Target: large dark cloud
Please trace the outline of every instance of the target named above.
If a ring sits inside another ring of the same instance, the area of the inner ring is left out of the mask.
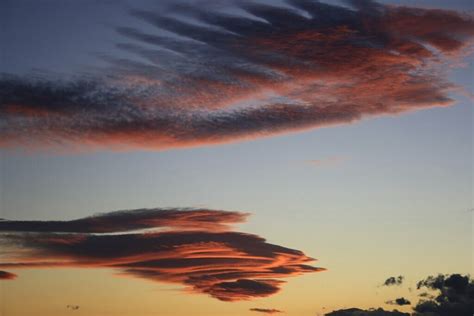
[[[0,241],[3,248],[8,249],[0,264],[1,268],[10,269],[52,267],[65,267],[106,268],[118,270],[120,274],[156,281],[182,284],[192,292],[203,293],[224,301],[244,300],[267,296],[277,293],[284,282],[281,278],[324,270],[308,264],[314,260],[300,251],[268,243],[261,237],[246,233],[231,231],[227,224],[243,221],[245,213],[207,210],[147,209],[145,210],[113,212],[71,221],[2,221],[0,227]]]
[[[415,304],[411,313],[404,313],[397,310],[391,311],[387,311],[381,308],[375,309],[367,309],[351,308],[338,310],[325,314],[327,316],[472,316],[474,312],[474,280],[468,275],[455,274],[445,275],[440,274],[436,276],[430,276],[418,282],[417,287],[418,290],[426,290],[418,294],[420,300]],[[402,306],[412,304],[409,300],[403,297],[386,302],[386,304],[398,305]],[[401,283],[402,279],[395,277],[389,277],[386,283],[393,284]]]
[[[348,7],[303,0],[288,0],[288,6],[274,6],[253,2],[235,4],[246,15],[212,10],[193,5],[177,5],[175,9],[165,13],[135,10],[131,14],[155,27],[157,32],[148,33],[125,26],[116,29],[125,38],[119,47],[137,55],[137,60],[118,59],[111,56],[103,56],[110,66],[105,75],[59,81],[3,76],[0,80],[0,146],[60,146],[64,145],[101,146],[123,149],[135,147],[157,149],[219,143],[265,136],[292,131],[349,123],[371,116],[393,114],[453,104],[447,93],[454,87],[444,79],[443,65],[456,58],[471,41],[474,34],[474,24],[472,16],[445,10],[387,6],[370,1],[348,1]]]
[[[418,289],[422,288],[426,288],[435,292],[429,300],[423,299],[414,307],[416,316],[446,316],[450,315],[465,316],[472,316],[474,312],[474,281],[469,276],[465,276],[458,274],[453,274],[449,275],[445,275],[431,276],[417,283]]]

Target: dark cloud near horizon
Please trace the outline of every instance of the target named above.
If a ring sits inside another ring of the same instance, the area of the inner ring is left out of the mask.
[[[455,274],[445,275],[440,274],[436,276],[430,276],[418,282],[417,287],[418,290],[425,289],[429,291],[418,294],[420,300],[415,304],[411,313],[405,313],[397,310],[391,311],[387,311],[381,308],[375,309],[376,308],[367,309],[351,308],[338,310],[325,314],[325,316],[455,316],[472,316],[474,309],[474,280],[468,275]],[[412,304],[405,298],[402,297],[385,303],[389,304],[402,306]],[[399,278],[392,277],[387,279],[396,281]]]
[[[392,311],[387,311],[381,308],[375,309],[371,309],[365,310],[357,308],[351,308],[347,309],[344,309],[333,311],[329,313],[326,313],[325,316],[410,316],[410,314],[408,313],[401,312],[396,310]]]
[[[386,304],[393,305],[397,305],[402,306],[407,305],[411,305],[411,302],[407,299],[403,297],[399,297],[401,298],[397,298],[394,300],[390,300],[386,302]]]
[[[351,123],[366,117],[399,113],[453,104],[447,93],[455,87],[444,79],[443,64],[455,59],[471,42],[474,35],[473,16],[446,10],[386,6],[372,1],[348,1],[348,7],[302,0],[288,0],[286,6],[276,6],[254,2],[233,3],[243,14],[208,10],[194,4],[177,4],[174,10],[162,12],[135,10],[130,14],[156,28],[156,33],[146,33],[141,30],[123,26],[116,28],[125,40],[118,47],[137,56],[135,60],[103,56],[110,66],[103,75],[78,76],[70,80],[28,79],[5,75],[0,78],[0,146],[22,146],[26,147],[63,146],[160,149],[204,145],[256,138],[305,129]]]
[[[404,281],[404,277],[400,275],[401,276],[394,277],[390,277],[385,280],[383,284],[383,286],[392,286],[396,285],[397,286],[402,285],[403,281]]]
[[[415,312],[415,316],[448,316],[452,315],[463,316],[472,316],[474,312],[474,280],[467,275],[464,276],[460,274],[440,275],[436,276],[431,276],[417,283],[417,289],[426,288],[435,292],[432,296],[422,295],[423,298],[414,308]],[[430,299],[423,299],[426,297]]]
[[[207,294],[222,301],[246,300],[273,295],[279,291],[284,282],[281,278],[325,270],[309,265],[314,260],[300,251],[268,243],[259,236],[230,230],[228,224],[239,222],[246,218],[246,213],[208,210],[142,209],[135,211],[123,211],[107,213],[71,221],[0,221],[0,244],[5,252],[0,263],[0,268],[11,269],[31,268],[105,268],[117,270],[119,274],[153,281],[177,283],[182,285],[191,292]],[[160,229],[150,231],[150,227]]]
[[[250,311],[262,313],[266,314],[270,314],[283,313],[283,311],[277,309],[261,308],[251,308]]]

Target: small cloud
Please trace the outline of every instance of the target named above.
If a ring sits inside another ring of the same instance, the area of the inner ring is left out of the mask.
[[[389,277],[388,280],[387,278],[383,284],[383,286],[398,286],[402,285],[403,281],[404,281],[404,277],[400,275],[401,276],[395,277]]]
[[[0,271],[0,280],[12,280],[16,278],[17,276],[18,275],[5,271]]]
[[[258,308],[251,308],[250,311],[262,313],[269,314],[283,313],[283,311],[276,309]]]
[[[418,295],[418,296],[422,298],[426,298],[431,299],[435,298],[435,296],[427,292],[423,292]]]
[[[411,302],[405,298],[403,297],[388,301],[387,300],[386,304],[393,305],[397,305],[402,306],[407,305],[411,305]]]
[[[67,305],[66,308],[72,310],[77,310],[81,307],[78,305]]]

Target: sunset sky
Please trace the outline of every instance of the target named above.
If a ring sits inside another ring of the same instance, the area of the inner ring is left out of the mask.
[[[415,283],[432,274],[472,273],[473,81],[474,4],[465,0],[367,1],[212,1],[4,0],[0,5],[0,166],[0,273],[0,297],[0,316],[49,315],[187,316],[256,315],[263,312],[299,316],[319,315],[349,307],[412,311],[412,305],[396,306],[386,303],[402,296],[415,303],[420,293]],[[388,277],[403,275],[403,284],[382,285]]]

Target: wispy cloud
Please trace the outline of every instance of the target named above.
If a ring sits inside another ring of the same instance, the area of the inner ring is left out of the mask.
[[[306,163],[307,163],[314,166],[328,166],[337,165],[347,160],[347,158],[345,157],[338,156],[334,156],[332,157],[331,157],[320,159],[307,160]]]
[[[204,293],[223,301],[237,301],[269,296],[278,292],[284,282],[282,278],[325,270],[309,265],[314,260],[300,251],[268,243],[259,236],[230,230],[227,224],[243,221],[247,214],[238,212],[192,209],[141,209],[143,210],[113,212],[71,221],[12,221],[4,220],[0,222],[0,241],[3,249],[8,249],[2,259],[0,267],[7,269],[54,267],[108,268],[117,270],[122,275],[163,282],[179,283],[191,292]],[[143,229],[147,231],[135,231]]]
[[[471,44],[474,33],[473,16],[446,10],[388,6],[371,1],[347,1],[351,8],[317,2],[288,0],[289,7],[246,2],[234,5],[247,12],[246,16],[209,10],[195,5],[179,5],[175,11],[165,13],[135,10],[131,14],[157,28],[157,33],[150,33],[124,26],[116,28],[125,40],[119,47],[138,56],[137,60],[117,59],[111,56],[103,57],[111,64],[105,76],[91,76],[63,81],[32,79],[3,76],[0,80],[0,146],[79,146],[91,147],[161,149],[222,143],[268,136],[289,132],[355,122],[366,117],[403,113],[427,108],[449,106],[454,102],[447,94],[455,87],[445,79],[444,67]]]

